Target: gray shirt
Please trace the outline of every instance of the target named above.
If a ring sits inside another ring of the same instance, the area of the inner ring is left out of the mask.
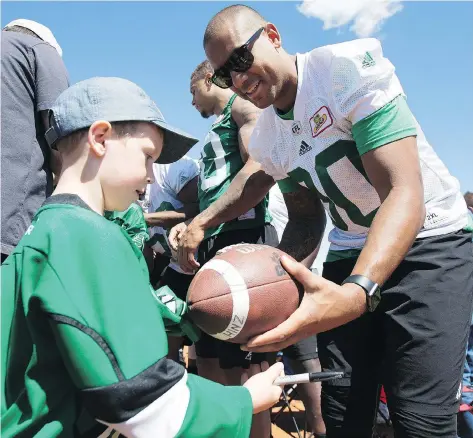
[[[69,84],[67,71],[61,58],[54,48],[39,38],[10,31],[2,31],[1,42],[1,224],[1,254],[8,254],[12,251],[29,226],[35,213],[52,190],[52,175],[49,167],[50,151],[44,139],[44,129],[40,112],[49,109],[61,92],[65,90]]]

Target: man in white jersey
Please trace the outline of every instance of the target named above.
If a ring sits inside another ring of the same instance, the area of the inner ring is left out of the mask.
[[[150,238],[148,243],[156,253],[165,255],[170,259],[169,266],[174,271],[188,276],[192,276],[180,268],[168,242],[168,231],[176,224],[195,216],[198,212],[197,195],[197,185],[199,170],[198,163],[192,158],[185,156],[178,161],[168,165],[154,164],[154,170],[155,182],[149,186],[149,204],[148,211],[145,215],[145,219],[149,227]],[[183,292],[185,300],[185,292],[174,291],[178,294]]]
[[[463,229],[467,223],[467,210],[456,179],[451,176],[429,144],[407,105],[405,95],[392,65],[383,55],[380,43],[372,38],[318,48],[306,54],[290,55],[284,51],[278,29],[249,7],[234,5],[219,12],[208,24],[204,37],[204,49],[215,71],[212,82],[223,88],[228,87],[264,110],[253,132],[249,148],[250,156],[260,164],[266,175],[247,168],[247,181],[243,176],[232,184],[206,220],[216,222],[221,207],[235,216],[259,199],[275,181],[288,178],[311,191],[313,196],[321,199],[334,224],[330,237],[331,245],[322,277],[314,275],[301,264],[284,260],[284,267],[304,284],[306,293],[301,305],[291,318],[277,328],[250,341],[246,347],[252,351],[278,350],[311,334],[318,333],[319,355],[324,370],[343,370],[346,378],[323,385],[322,408],[328,437],[371,437],[379,384],[384,383],[397,437],[455,437],[455,415],[458,408],[460,379],[470,319],[473,293],[473,260],[471,234]]]
[[[167,286],[181,299],[185,301],[188,288],[194,275],[182,270],[177,262],[176,253],[172,251],[168,241],[168,232],[172,226],[196,215],[198,211],[197,196],[197,184],[199,169],[198,163],[187,155],[172,164],[154,164],[153,168],[155,181],[149,187],[149,202],[148,211],[144,216],[149,229],[150,238],[147,243],[157,254],[169,260],[169,264],[164,270],[156,287]],[[183,338],[168,336],[169,350],[168,358],[179,361],[179,350],[182,346]]]

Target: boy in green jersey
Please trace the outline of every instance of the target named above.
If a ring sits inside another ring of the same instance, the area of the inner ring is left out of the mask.
[[[197,141],[167,124],[153,101],[135,84],[120,78],[94,78],[76,84],[61,94],[50,113],[51,128],[46,134],[48,144],[58,148],[62,158],[63,168],[56,190],[40,209],[23,239],[2,266],[2,296],[1,309],[2,437],[69,437],[98,436],[110,428],[130,437],[248,437],[252,414],[266,409],[279,399],[280,389],[272,384],[281,371],[279,365],[249,380],[245,387],[225,387],[187,373],[180,365],[166,358],[167,346],[164,324],[157,298],[149,288],[148,272],[141,252],[124,230],[103,217],[104,211],[124,211],[135,201],[153,179],[153,162],[167,163],[177,160]],[[85,427],[84,414],[96,420],[97,431]]]

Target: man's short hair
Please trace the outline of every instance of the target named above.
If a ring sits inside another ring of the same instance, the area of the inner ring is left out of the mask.
[[[203,45],[205,48],[209,41],[215,37],[223,29],[228,27],[228,22],[236,19],[239,15],[244,15],[245,19],[239,22],[243,24],[241,29],[236,29],[243,32],[248,28],[249,29],[260,26],[263,26],[267,23],[263,16],[254,9],[246,5],[236,4],[237,5],[232,5],[225,8],[220,11],[212,17],[207,26],[204,34]]]
[[[205,78],[206,75],[210,73],[211,74],[215,73],[209,61],[205,60],[205,61],[201,62],[195,69],[191,75],[191,82]]]
[[[5,29],[4,30],[4,31],[8,31],[20,33],[35,37],[41,39],[36,33],[29,29],[21,26],[12,26]]]
[[[88,134],[90,127],[88,127],[74,132],[59,140],[57,147],[58,151],[62,153],[69,153],[76,149],[80,144],[84,142],[85,138]],[[122,138],[136,134],[139,130],[140,124],[145,122],[138,122],[127,121],[123,122],[112,122],[111,124],[114,138]]]
[[[464,195],[464,198],[466,202],[468,207],[473,208],[473,192],[471,192],[467,191]]]

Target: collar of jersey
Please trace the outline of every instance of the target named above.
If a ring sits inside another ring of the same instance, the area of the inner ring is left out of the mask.
[[[76,206],[92,211],[93,211],[78,195],[66,193],[61,194],[53,195],[46,199],[42,206],[43,207],[54,204],[64,204]]]

